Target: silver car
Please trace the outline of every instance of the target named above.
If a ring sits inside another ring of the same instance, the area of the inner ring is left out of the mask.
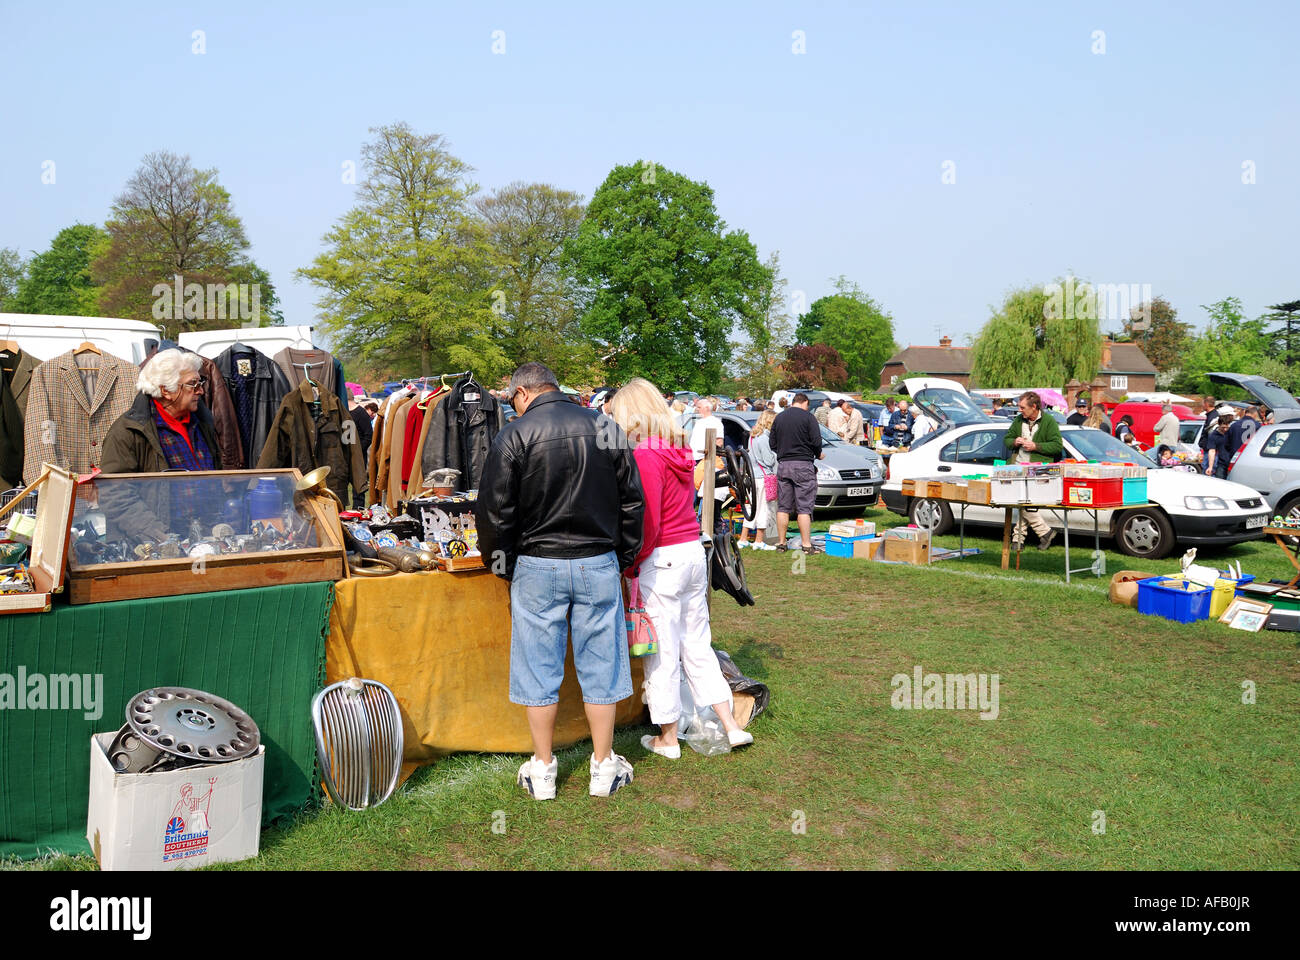
[[[1260,426],[1238,452],[1229,467],[1228,479],[1255,489],[1263,496],[1274,514],[1300,521],[1300,420]]]
[[[877,455],[869,448],[846,443],[826,428],[821,427],[824,458],[817,463],[818,490],[815,501],[815,510],[860,510],[876,502],[883,480],[883,472]],[[715,414],[724,424],[724,444],[734,449],[747,451],[750,432],[759,416],[756,412],[720,411]],[[695,426],[696,415],[689,414],[681,421],[688,436]]]

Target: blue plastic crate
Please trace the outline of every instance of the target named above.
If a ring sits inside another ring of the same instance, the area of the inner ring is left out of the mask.
[[[1213,590],[1209,587],[1201,587],[1187,582],[1164,577],[1155,577],[1138,581],[1138,611],[1143,614],[1160,616],[1181,623],[1188,623],[1208,619]]]
[[[1125,477],[1123,481],[1123,505],[1147,503],[1147,477]]]
[[[827,556],[846,558],[852,558],[856,542],[874,539],[874,535],[865,535],[850,537],[840,535],[826,534],[824,547]]]

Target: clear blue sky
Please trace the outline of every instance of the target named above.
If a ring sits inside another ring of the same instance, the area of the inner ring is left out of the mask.
[[[1252,316],[1272,303],[1300,297],[1295,234],[1300,218],[1300,95],[1294,52],[1300,9],[1297,3],[858,4],[840,3],[276,3],[2,3],[0,7],[0,58],[7,81],[0,117],[0,245],[42,251],[59,229],[77,221],[103,223],[113,198],[147,152],[165,148],[219,170],[252,239],[252,256],[272,273],[289,323],[314,322],[315,291],[292,274],[319,253],[321,235],[353,202],[340,174],[374,126],[402,119],[419,131],[443,133],[488,190],[517,179],[548,182],[590,196],[613,165],[647,159],[710,183],[727,224],[747,231],[762,255],[780,249],[785,275],[808,302],[830,291],[828,278],[845,273],[892,313],[901,345],[974,334],[1008,289],[1072,272],[1099,282],[1148,284],[1199,327],[1206,317],[1199,305],[1236,294]],[[194,30],[205,31],[206,54],[192,54]],[[54,185],[40,182],[46,160],[56,161]],[[941,183],[945,160],[955,163],[956,184]],[[491,52],[496,29],[505,33],[505,55]],[[792,53],[795,30],[804,31],[806,54]],[[1246,160],[1254,163],[1256,184],[1241,182]],[[1093,53],[1097,30],[1104,31],[1105,54]]]

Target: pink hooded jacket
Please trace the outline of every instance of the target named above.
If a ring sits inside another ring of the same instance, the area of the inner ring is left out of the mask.
[[[629,573],[636,575],[644,561],[655,548],[698,540],[701,534],[694,506],[694,457],[689,447],[676,447],[658,436],[641,441],[633,451],[640,474],[645,501],[642,547]]]

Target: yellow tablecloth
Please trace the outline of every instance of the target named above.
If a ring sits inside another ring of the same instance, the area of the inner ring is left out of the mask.
[[[404,724],[406,774],[415,767],[456,751],[530,752],[532,748],[524,707],[509,703],[510,614],[508,584],[487,571],[463,573],[430,572],[343,580],[336,584],[326,649],[328,683],[356,676],[382,681],[393,691],[401,708]],[[559,748],[590,737],[570,650],[561,692],[554,744]],[[641,722],[646,711],[641,698],[643,666],[639,659],[632,659],[633,696],[618,705],[617,725]]]

